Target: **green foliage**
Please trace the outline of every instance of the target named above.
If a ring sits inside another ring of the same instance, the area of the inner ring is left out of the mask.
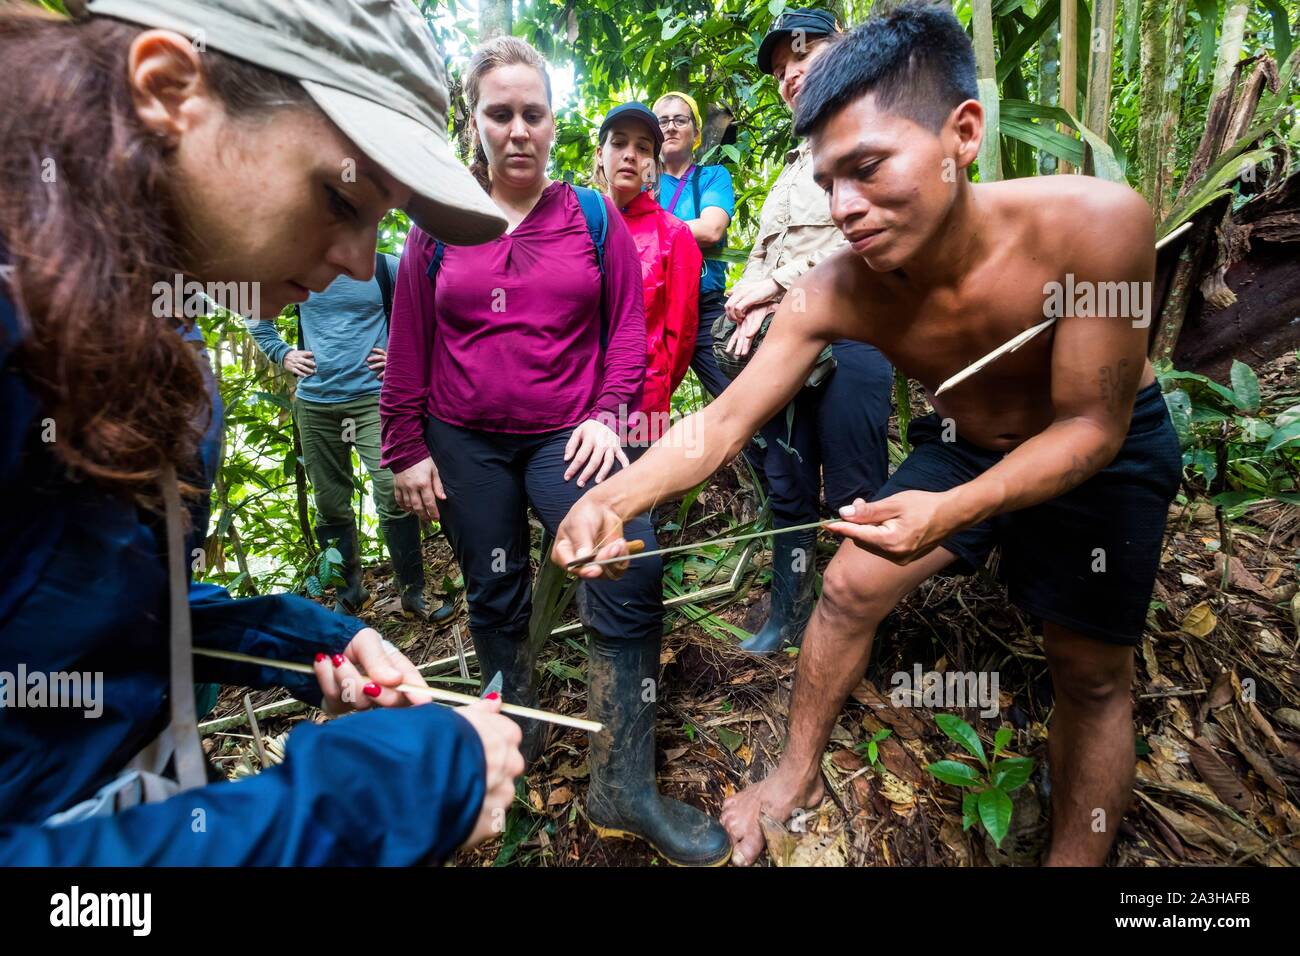
[[[1034,766],[1033,758],[1002,757],[1014,734],[1010,727],[1000,727],[995,734],[994,751],[990,762],[976,731],[965,721],[951,714],[935,714],[935,722],[945,734],[978,760],[984,771],[957,760],[941,760],[927,766],[926,770],[938,780],[967,790],[963,797],[963,830],[979,822],[1000,848],[1009,828],[1013,806],[1010,794],[1028,782]]]
[[[1156,370],[1183,450],[1183,465],[1189,488],[1208,495],[1216,506],[1238,513],[1253,504],[1271,498],[1300,506],[1300,393],[1278,395],[1267,408],[1262,406],[1259,382],[1252,368],[1235,360],[1230,373],[1230,388],[1200,374],[1176,370],[1166,366]]]
[[[882,729],[875,732],[870,739],[859,743],[854,748],[858,753],[866,758],[872,769],[878,771],[880,767],[879,760],[879,743],[888,738],[893,732],[889,729]]]

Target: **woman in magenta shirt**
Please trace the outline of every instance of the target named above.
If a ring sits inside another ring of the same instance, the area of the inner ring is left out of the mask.
[[[384,465],[394,470],[397,501],[416,514],[441,521],[464,573],[472,638],[483,677],[503,674],[505,701],[530,705],[536,703],[535,666],[527,641],[531,599],[528,506],[552,532],[586,488],[628,461],[614,427],[639,410],[647,364],[640,264],[623,218],[604,199],[603,278],[588,222],[573,186],[545,177],[555,130],[545,63],[531,46],[515,37],[498,37],[474,54],[464,82],[475,144],[472,170],[509,221],[507,235],[479,247],[447,247],[413,227],[399,267],[381,406]],[[662,563],[654,558],[630,563],[622,578],[580,584],[576,603],[589,638],[589,714],[606,728],[591,739],[588,817],[601,835],[642,837],[673,864],[718,865],[729,857],[730,843],[719,823],[691,806],[659,796],[654,771],[654,720],[662,625]],[[656,548],[650,521],[644,515],[626,526],[627,538]],[[544,746],[541,725],[524,720],[526,758],[536,758]]]

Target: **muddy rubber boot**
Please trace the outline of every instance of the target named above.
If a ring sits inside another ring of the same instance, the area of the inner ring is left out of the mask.
[[[421,548],[421,523],[417,516],[411,515],[398,521],[383,521],[381,525],[401,598],[403,617],[436,623],[450,617],[453,611],[452,604],[444,604],[431,613],[424,597],[425,578],[423,558]]]
[[[356,615],[369,606],[373,599],[362,583],[357,531],[354,524],[343,525],[317,525],[315,529],[318,542],[323,550],[335,546],[343,559],[340,573],[345,581],[345,586],[336,589],[336,602],[334,610],[341,614]]]
[[[503,702],[528,707],[536,707],[538,702],[535,661],[529,652],[527,627],[516,631],[471,629],[471,637],[480,671],[480,696],[496,673],[501,672],[503,682],[501,692]],[[548,741],[548,726],[540,721],[508,715],[519,725],[523,734],[520,749],[527,769],[543,752]]]
[[[739,645],[742,650],[759,655],[774,655],[785,647],[800,644],[814,605],[813,588],[816,571],[816,528],[805,531],[774,535],[773,542],[771,603],[768,621],[760,631]]]
[[[586,803],[589,820],[600,837],[640,838],[674,866],[722,866],[730,858],[732,846],[723,825],[702,811],[682,802],[659,795],[655,770],[655,696],[659,675],[660,636],[640,639],[609,639],[588,630],[589,645],[588,717],[605,725],[601,734],[590,734],[590,784]]]

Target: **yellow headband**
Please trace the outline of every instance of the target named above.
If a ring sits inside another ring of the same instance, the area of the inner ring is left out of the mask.
[[[658,98],[655,102],[653,109],[656,113],[665,100],[675,98],[684,102],[689,108],[697,131],[692,148],[697,150],[702,142],[702,122],[699,108],[693,97],[686,93],[678,91],[671,91]]]

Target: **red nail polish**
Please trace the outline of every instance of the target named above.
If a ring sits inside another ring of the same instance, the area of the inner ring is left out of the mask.
[[[315,656],[315,662],[318,663],[323,662],[328,656],[322,652],[318,652]]]
[[[500,699],[500,694],[494,691],[486,695],[484,699],[494,701]]]
[[[380,686],[374,682],[370,682],[363,687],[363,692],[368,696],[372,698],[377,698],[382,693]]]
[[[336,668],[340,667],[344,664],[345,660],[344,656],[341,654],[334,654],[331,659],[333,664]]]

